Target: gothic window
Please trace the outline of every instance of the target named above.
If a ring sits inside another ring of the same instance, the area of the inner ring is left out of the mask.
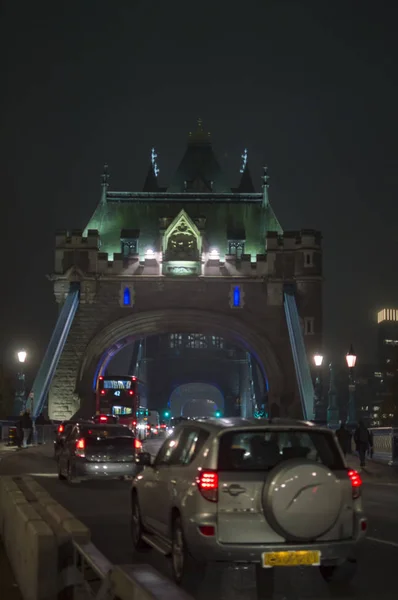
[[[187,348],[195,349],[199,349],[206,348],[207,346],[206,340],[206,336],[205,336],[201,334],[189,334],[188,337]]]
[[[228,253],[235,256],[237,260],[240,260],[242,256],[244,253],[244,248],[245,244],[244,241],[234,240],[229,240],[228,245],[229,250]]]
[[[308,268],[309,267],[313,267],[314,265],[314,252],[310,251],[305,251],[304,254],[304,266]]]
[[[121,283],[119,301],[121,306],[124,307],[132,307],[134,306],[135,294],[134,289],[132,285],[126,285],[125,283]]]
[[[224,345],[224,339],[217,336],[212,336],[211,339],[212,344],[215,348],[222,349],[223,349]]]
[[[304,334],[307,335],[312,335],[315,333],[314,322],[314,318],[310,317],[311,318],[307,317],[304,320]]]
[[[139,230],[129,229],[123,229],[121,232],[121,251],[123,258],[127,258],[133,255],[138,253],[138,243],[140,234]]]
[[[125,239],[121,241],[122,256],[125,258],[138,253],[138,240],[134,239],[127,240]]]
[[[170,334],[169,343],[170,348],[177,348],[181,346],[182,344],[182,334]]]

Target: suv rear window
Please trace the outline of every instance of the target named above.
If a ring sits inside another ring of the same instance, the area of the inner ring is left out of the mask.
[[[82,436],[87,437],[115,438],[116,437],[128,437],[133,438],[134,436],[132,431],[127,427],[107,427],[106,425],[102,427],[95,427],[84,429],[82,431]]]
[[[255,430],[230,431],[222,434],[219,445],[218,470],[223,471],[266,471],[270,470],[282,461],[294,458],[299,458],[306,460],[320,462],[332,470],[344,470],[344,464],[332,434],[325,432],[306,430],[277,430],[257,429]]]

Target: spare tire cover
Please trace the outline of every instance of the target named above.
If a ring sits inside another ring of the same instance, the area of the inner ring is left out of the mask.
[[[323,535],[333,527],[340,513],[343,495],[340,482],[329,468],[319,463],[300,459],[293,459],[282,462],[270,472],[263,489],[263,496],[262,500],[265,517],[274,530],[287,540],[296,541],[311,541]]]

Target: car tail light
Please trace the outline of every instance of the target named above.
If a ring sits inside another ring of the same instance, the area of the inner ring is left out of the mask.
[[[76,455],[82,457],[86,456],[85,455],[85,440],[86,439],[82,438],[76,441]]]
[[[99,376],[99,380],[103,380],[104,379],[103,376]]]
[[[212,502],[218,502],[218,476],[217,472],[205,470],[200,472],[196,480],[200,492],[205,499]]]
[[[100,416],[100,420],[101,422],[105,422],[108,421],[108,417],[106,416]]]
[[[105,395],[106,391],[105,393],[105,390],[101,390],[101,395]]]
[[[134,395],[134,391],[133,390],[129,390],[129,395],[132,396]]]
[[[64,425],[62,424],[60,425],[59,425],[58,429],[58,433],[63,433],[64,429]]]
[[[136,439],[134,441],[134,449],[137,450],[141,450],[142,448],[142,442],[140,440]]]
[[[361,492],[362,480],[360,474],[355,470],[350,469],[349,471],[348,469],[348,475],[351,481],[353,498],[355,499],[359,497]]]
[[[199,528],[200,533],[205,536],[208,537],[214,536],[215,534],[215,528],[214,526],[206,525],[200,525]]]
[[[133,421],[132,424],[134,427],[138,424],[137,423],[136,421]]]

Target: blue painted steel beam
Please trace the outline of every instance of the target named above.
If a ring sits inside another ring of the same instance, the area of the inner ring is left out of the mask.
[[[33,401],[33,418],[35,418],[42,412],[48,392],[64,347],[75,315],[79,304],[80,284],[73,283],[61,309],[45,354],[35,379],[31,390],[34,396]]]
[[[289,335],[301,401],[304,420],[313,420],[314,416],[314,388],[306,352],[303,334],[297,308],[294,292],[293,288],[285,288],[284,295],[284,306]]]

